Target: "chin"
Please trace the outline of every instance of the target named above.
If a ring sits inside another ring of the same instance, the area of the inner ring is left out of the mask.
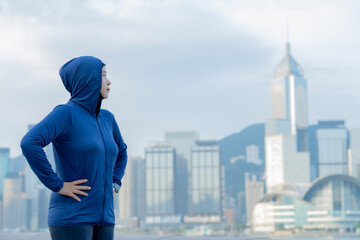
[[[105,93],[101,93],[101,94],[103,98],[103,99],[107,99],[109,96],[109,94],[107,93],[103,94]]]

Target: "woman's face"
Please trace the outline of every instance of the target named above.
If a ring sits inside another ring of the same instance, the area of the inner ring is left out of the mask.
[[[109,80],[107,77],[107,75],[106,66],[104,65],[102,69],[102,83],[101,94],[104,99],[107,99],[109,95],[111,82]]]

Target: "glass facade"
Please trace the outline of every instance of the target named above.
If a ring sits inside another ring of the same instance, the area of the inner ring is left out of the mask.
[[[4,194],[3,198],[4,216],[4,231],[19,231],[21,227],[21,199],[22,201],[21,194],[21,179],[18,173],[14,172],[8,172],[4,180]]]
[[[175,149],[169,146],[155,146],[146,148],[145,153],[146,175],[146,216],[154,215],[158,216],[165,215],[174,215],[175,211],[174,186],[174,179]]]
[[[345,216],[347,211],[356,211],[360,212],[360,183],[353,178],[343,175],[335,175],[323,178],[316,182],[307,192],[304,197],[304,200],[308,201],[313,204],[316,209],[321,210],[325,210],[331,212],[335,216]]]
[[[221,215],[221,185],[220,187],[221,179],[220,154],[220,147],[214,143],[205,142],[202,143],[198,142],[197,146],[193,147],[191,153],[191,182],[190,187],[191,197],[189,213],[191,215]]]
[[[0,148],[0,196],[3,192],[4,179],[6,175],[9,170],[10,166],[10,149],[8,148]]]
[[[176,160],[175,175],[175,179],[179,179],[181,181],[175,181],[175,212],[180,215],[184,215],[188,214],[189,196],[189,173],[191,149],[195,144],[198,139],[198,133],[194,131],[166,131],[165,134],[165,141],[172,147],[176,148]]]
[[[360,182],[355,178],[345,175],[332,175],[317,179],[312,184],[303,195],[302,199],[295,195],[291,195],[285,191],[266,195],[256,204],[253,214],[253,230],[256,232],[272,232],[279,230],[298,228],[305,230],[323,229],[326,230],[332,229],[348,231],[354,231],[360,220]]]
[[[318,177],[323,177],[328,175],[337,174],[348,174],[347,148],[347,140],[348,136],[347,131],[344,126],[343,128],[323,129],[317,129],[318,155],[318,169],[319,173]]]
[[[131,185],[132,187],[131,199],[132,205],[132,216],[135,216],[141,219],[144,219],[145,213],[145,160],[142,158],[135,158],[132,162],[132,176],[131,180],[133,184]]]
[[[290,54],[290,44],[287,42],[286,49],[286,53],[274,72],[274,77],[272,81],[272,106],[273,118],[280,119],[289,120],[291,125],[291,133],[297,136],[297,150],[302,152],[308,150],[307,129],[308,124],[307,95],[307,85],[306,80],[303,76],[303,71],[300,66]]]

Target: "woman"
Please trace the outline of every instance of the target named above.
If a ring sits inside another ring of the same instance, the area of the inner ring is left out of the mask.
[[[64,85],[71,95],[70,100],[65,104],[57,106],[54,110],[24,136],[21,142],[22,151],[32,169],[44,185],[52,190],[49,207],[48,223],[52,240],[59,240],[72,239],[81,240],[100,239],[104,240],[113,239],[115,218],[113,207],[113,196],[120,188],[127,161],[127,147],[123,140],[113,114],[106,110],[100,109],[102,100],[108,98],[111,83],[106,76],[106,66],[102,61],[94,57],[85,56],[73,59],[62,66],[59,72]],[[53,142],[56,172],[54,172],[42,148]]]

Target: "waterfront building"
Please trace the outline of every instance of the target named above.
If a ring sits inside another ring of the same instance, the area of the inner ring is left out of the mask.
[[[3,201],[4,183],[5,177],[8,172],[9,172],[10,168],[10,149],[8,148],[0,148],[0,230],[3,229],[4,224],[3,219],[4,221],[4,214]]]
[[[265,195],[255,206],[253,214],[253,223],[252,228],[254,232],[273,232],[281,230],[289,230],[300,229],[312,231],[313,230],[330,230],[350,232],[354,231],[360,220],[360,182],[355,178],[345,175],[331,175],[320,178],[314,181],[308,189],[302,194],[298,192],[296,187],[289,185],[282,188],[278,188],[276,192]]]
[[[265,130],[266,172],[266,188],[268,193],[273,192],[272,188],[280,184],[289,184],[306,183],[310,182],[310,157],[308,152],[308,133],[307,86],[306,80],[303,76],[303,71],[300,66],[290,54],[290,44],[286,43],[286,53],[274,72],[274,77],[271,84],[272,98],[272,118],[266,120]]]
[[[132,181],[131,187],[132,191],[131,192],[132,211],[131,215],[132,217],[136,217],[141,220],[143,220],[145,216],[145,163],[145,159],[144,159],[140,157],[133,157],[131,163],[132,161],[131,183]]]
[[[348,174],[348,157],[347,153],[348,149],[348,132],[344,124],[344,121],[319,121],[318,128],[316,132],[317,140],[317,147],[318,173],[318,177],[323,177],[328,175],[339,174]]]
[[[351,129],[350,132],[350,156],[348,157],[349,161],[349,175],[360,180],[360,128],[355,128],[357,129]]]
[[[286,54],[275,69],[274,73],[274,77],[271,83],[272,97],[272,108],[273,118],[287,120],[290,122],[291,130],[292,135],[296,136],[297,151],[307,151],[308,147],[307,132],[308,121],[307,86],[306,80],[303,75],[303,70],[299,64],[295,60],[290,53],[290,44],[286,43]]]
[[[22,226],[21,217],[22,212],[21,209],[22,202],[21,187],[21,179],[19,173],[13,172],[8,172],[4,179],[3,198],[4,213],[3,217],[4,217],[3,221],[4,225],[3,230],[6,231],[20,231]]]
[[[175,181],[176,196],[175,197],[175,208],[177,213],[183,216],[188,213],[189,199],[189,176],[190,170],[189,166],[191,151],[191,149],[195,144],[199,137],[198,132],[192,131],[166,131],[165,134],[165,140],[168,144],[176,149],[175,174],[175,179],[181,179],[184,181]]]
[[[145,149],[146,182],[146,215],[145,224],[157,224],[161,225],[172,224],[180,224],[181,221],[181,217],[177,215],[175,208],[175,159],[176,153],[174,148],[165,143],[153,143],[152,146]]]
[[[190,196],[189,215],[184,217],[184,223],[220,223],[222,220],[222,212],[223,208],[222,195],[223,188],[222,187],[222,173],[220,155],[220,148],[216,141],[197,141],[195,146],[191,150],[191,166],[190,189]]]
[[[246,179],[245,188],[246,206],[247,218],[247,222],[250,223],[252,222],[252,215],[254,207],[259,200],[263,197],[264,193],[264,183],[255,178],[256,179]]]
[[[274,187],[280,184],[302,184],[310,182],[310,173],[309,152],[298,152],[296,148],[296,136],[290,135],[281,135],[266,136],[265,140],[266,142],[266,179],[267,193],[272,192]]]
[[[8,148],[0,148],[0,195],[2,195],[3,194],[4,182],[5,177],[9,171],[10,167],[10,149]]]

